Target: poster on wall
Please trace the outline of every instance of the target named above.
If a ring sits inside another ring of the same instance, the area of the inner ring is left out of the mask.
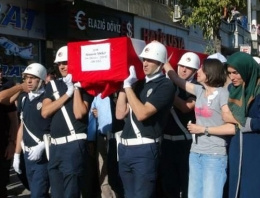
[[[45,9],[44,2],[35,2],[31,1],[28,4],[28,0],[0,0],[0,5],[0,63],[6,77],[12,79],[17,82],[21,81],[21,75],[27,65],[33,62],[37,62],[40,60],[39,55],[39,39],[44,40],[46,35],[45,22]]]
[[[3,36],[4,37],[0,37],[0,47],[5,49],[4,50],[5,55],[9,56],[11,55],[20,57],[24,59],[33,59],[32,48],[33,48],[33,44],[31,43],[28,44],[28,46],[19,46],[19,44],[15,43],[12,41]]]
[[[31,39],[22,38],[13,36],[5,35],[0,34],[0,63],[3,70],[3,73],[5,77],[10,78],[17,82],[21,82],[22,73],[27,65],[28,65],[33,62],[38,62],[39,60],[39,43],[37,40]]]

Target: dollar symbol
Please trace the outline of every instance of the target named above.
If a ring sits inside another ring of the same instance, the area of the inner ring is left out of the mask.
[[[81,19],[82,15],[81,17],[82,14],[84,18],[85,14],[83,11],[79,11],[79,13],[78,11],[75,17],[75,21],[77,25],[77,27],[81,30],[85,30],[86,28],[87,27],[83,24],[82,26],[82,17]]]
[[[127,36],[131,38],[132,38],[133,35],[132,30],[132,25],[129,21],[127,24]]]

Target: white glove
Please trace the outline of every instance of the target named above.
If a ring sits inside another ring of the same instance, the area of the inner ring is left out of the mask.
[[[45,148],[44,142],[40,142],[39,144],[33,147],[31,147],[31,151],[30,149],[28,156],[28,159],[32,161],[35,161],[40,159]]]
[[[72,84],[72,75],[71,74],[67,74],[67,76],[62,78],[64,79],[63,80],[66,85],[70,84],[71,82]]]
[[[67,93],[68,97],[71,97],[73,95],[74,91],[74,87],[72,81],[72,75],[71,74],[67,74],[67,76],[62,78],[64,79],[63,80],[64,82],[67,86],[67,90],[66,95]]]
[[[123,88],[131,87],[132,85],[133,84],[138,81],[136,74],[135,68],[132,64],[132,67],[131,65],[129,69],[130,75],[129,73],[128,79],[127,77],[124,81]]]
[[[16,173],[17,172],[19,174],[23,173],[22,172],[20,169],[20,154],[16,153],[15,152],[13,159],[13,167]]]
[[[77,89],[82,87],[80,82],[76,82],[75,84],[74,82],[74,87]]]
[[[69,86],[67,83],[67,89],[66,94],[69,96],[67,97],[71,97],[73,95],[74,91],[74,86],[72,82]]]

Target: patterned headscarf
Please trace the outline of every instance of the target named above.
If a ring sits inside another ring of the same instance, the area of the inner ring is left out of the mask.
[[[246,125],[245,124],[249,106],[252,101],[260,92],[260,68],[258,64],[253,58],[252,56],[246,53],[242,52],[237,52],[228,57],[227,62],[227,66],[233,67],[241,76],[244,82],[242,85],[236,87],[232,85],[230,85],[230,93],[229,98],[228,105],[233,115],[242,126]]]

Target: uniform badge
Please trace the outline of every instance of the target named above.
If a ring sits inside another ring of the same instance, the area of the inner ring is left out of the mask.
[[[60,51],[58,54],[58,57],[62,57],[63,55],[62,51],[61,53]]]
[[[145,48],[145,53],[147,53],[151,50],[148,48],[149,47]]]
[[[42,102],[38,102],[40,103],[37,103],[37,110],[40,110],[42,107]]]
[[[151,94],[153,90],[151,87],[147,92],[147,96],[148,98]]]

